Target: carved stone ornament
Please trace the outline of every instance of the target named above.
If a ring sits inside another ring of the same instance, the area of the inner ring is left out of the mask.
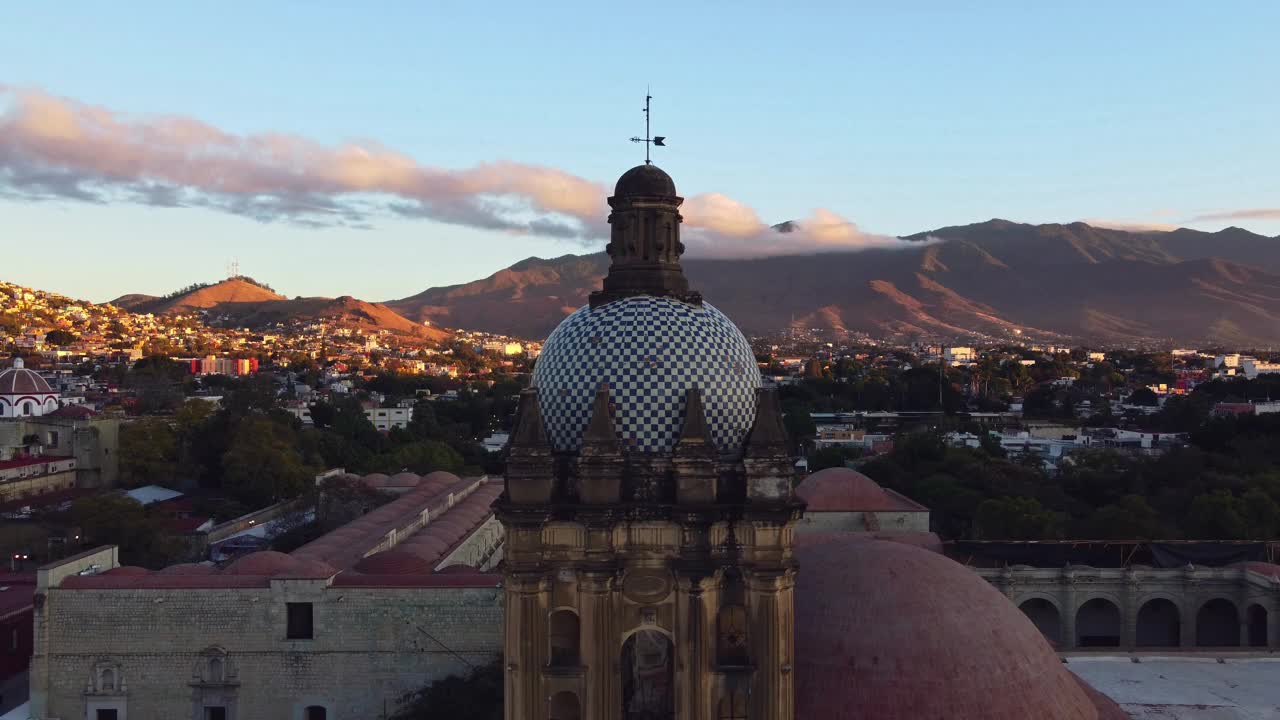
[[[672,590],[673,583],[669,573],[664,570],[652,569],[634,569],[627,572],[623,580],[623,594],[630,601],[643,604],[656,603],[666,598]]]

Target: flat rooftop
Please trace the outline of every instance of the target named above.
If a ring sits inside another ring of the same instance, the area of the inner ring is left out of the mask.
[[[1275,720],[1280,717],[1280,656],[1227,656],[1204,654],[1191,656],[1086,656],[1068,655],[1065,659],[1068,668],[1090,685],[1116,702],[1135,720]]]

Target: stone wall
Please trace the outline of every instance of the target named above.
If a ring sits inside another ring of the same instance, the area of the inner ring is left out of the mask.
[[[1139,566],[1127,568],[1095,568],[1084,566],[1045,568],[1017,566],[1003,569],[975,569],[1029,616],[1059,650],[1112,647],[1128,650],[1207,647],[1262,651],[1280,651],[1280,581],[1241,566],[1164,569]],[[1173,608],[1161,615],[1160,605],[1167,601]],[[1218,630],[1209,633],[1211,622]]]
[[[841,532],[864,532],[876,530],[918,532],[929,532],[929,512],[807,512],[797,523],[796,528],[797,532],[814,531]]]
[[[467,663],[482,664],[502,651],[501,589],[466,587],[410,587],[392,588],[327,586],[324,580],[274,580],[264,587],[109,589],[49,589],[36,613],[37,648],[32,673],[33,718],[79,720],[92,707],[117,707],[120,720],[204,718],[201,698],[216,700],[228,708],[228,720],[288,720],[302,717],[307,705],[326,707],[328,720],[375,720],[396,709],[399,698],[437,678],[467,670]],[[313,603],[314,640],[286,640],[286,606],[290,602]],[[212,658],[220,659],[221,678],[207,678]],[[109,688],[102,688],[103,671],[117,673],[107,676]]]

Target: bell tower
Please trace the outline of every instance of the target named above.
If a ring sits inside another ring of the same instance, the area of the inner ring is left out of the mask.
[[[678,197],[670,177],[650,163],[624,173],[612,198],[611,271],[589,305],[568,317],[546,342],[530,389],[523,391],[508,456],[504,492],[493,507],[505,530],[505,719],[520,720],[789,720],[793,719],[793,529],[804,508],[793,492],[793,470],[775,390],[763,387],[750,347],[732,323],[689,288],[680,264]]]

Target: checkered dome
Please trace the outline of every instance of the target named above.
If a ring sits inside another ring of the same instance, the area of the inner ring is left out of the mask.
[[[593,398],[601,383],[607,383],[614,408],[617,435],[624,446],[638,451],[659,453],[671,451],[681,428],[687,389],[695,387],[702,390],[706,420],[712,439],[723,453],[740,448],[754,418],[755,392],[762,382],[751,347],[738,328],[722,313],[709,304],[693,305],[663,297],[633,296],[592,309],[584,306],[570,315],[550,334],[535,365],[533,380],[552,445],[558,450],[577,451],[590,418]]]

